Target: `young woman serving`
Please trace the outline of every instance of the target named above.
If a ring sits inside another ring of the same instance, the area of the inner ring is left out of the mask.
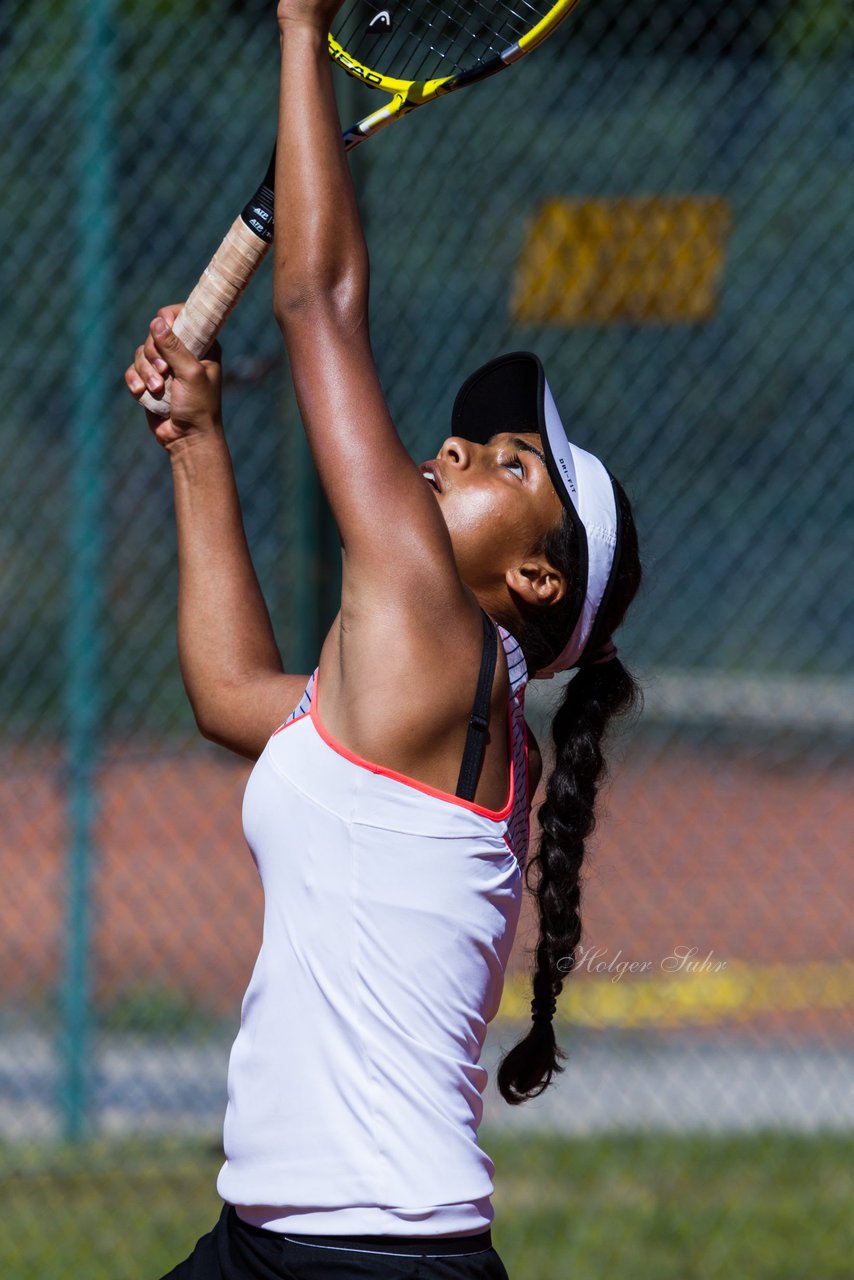
[[[537,1095],[562,1068],[550,1018],[581,932],[579,874],[603,762],[600,741],[611,717],[633,706],[637,690],[611,639],[640,583],[640,566],[631,512],[623,490],[597,458],[568,441],[538,359],[526,352],[502,356],[474,372],[457,395],[450,434],[433,460],[415,467],[395,432],[373,362],[368,331],[368,259],[334,102],[325,37],[338,0],[281,0],[282,71],[278,144],[274,301],[313,458],[341,535],[342,604],[312,675],[285,674],[247,548],[220,410],[220,370],[215,359],[195,361],[170,330],[178,307],[161,310],[125,378],[134,396],[174,376],[171,417],[148,419],[173,466],[180,572],[178,632],[182,674],[203,735],[257,762],[245,790],[244,828],[265,889],[264,935],[230,1060],[220,1222],[170,1276],[178,1280],[314,1277],[506,1278],[490,1236],[493,1163],[476,1142],[487,1072],[478,1064],[488,1024],[497,1011],[521,905],[531,800],[540,778],[541,758],[523,720],[526,681],[577,667],[554,722],[555,761],[541,809],[536,888],[540,925],[530,1030],[499,1067],[498,1085],[509,1104]]]

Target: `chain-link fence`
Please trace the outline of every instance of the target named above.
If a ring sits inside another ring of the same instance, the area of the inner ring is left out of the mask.
[[[392,128],[352,158],[372,256],[373,343],[393,414],[416,458],[432,456],[447,431],[452,394],[470,368],[504,349],[537,349],[574,438],[603,456],[634,497],[648,584],[619,645],[646,687],[646,716],[620,741],[587,879],[583,949],[557,1015],[568,1068],[541,1100],[510,1110],[490,1088],[481,1143],[497,1162],[494,1238],[514,1280],[602,1277],[850,1277],[852,998],[851,871],[852,624],[848,584],[854,321],[851,211],[854,200],[854,20],[846,0],[589,0],[530,62]],[[30,5],[3,5],[2,84],[2,517],[0,550],[3,866],[0,1030],[0,1270],[9,1280],[160,1276],[213,1221],[228,1049],[259,940],[260,890],[238,824],[246,766],[198,740],[181,689],[174,644],[175,553],[168,471],[120,377],[155,307],[184,295],[264,168],[274,128],[278,48],[272,0],[81,0]],[[252,551],[289,667],[310,671],[336,598],[335,543],[307,461],[264,273],[233,318],[225,338],[226,410]],[[532,913],[525,914],[503,1008],[486,1044],[488,1067],[526,1019]],[[341,110],[356,119],[362,92],[344,82]],[[534,725],[544,731],[549,691],[531,700]]]

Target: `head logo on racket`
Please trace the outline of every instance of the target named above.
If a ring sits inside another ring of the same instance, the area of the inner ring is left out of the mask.
[[[367,24],[367,29],[366,34],[371,35],[387,35],[391,33],[393,29],[391,13],[388,9],[383,9],[373,14]]]

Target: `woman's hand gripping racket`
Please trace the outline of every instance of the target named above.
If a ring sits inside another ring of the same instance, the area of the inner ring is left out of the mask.
[[[346,0],[333,22],[328,43],[330,58],[356,79],[391,95],[391,100],[348,129],[343,136],[347,152],[417,107],[497,73],[540,46],[575,7],[578,0],[446,0]],[[264,257],[273,237],[275,155],[259,188],[234,223],[175,321],[174,332],[198,359],[207,352]],[[168,416],[170,405],[169,378],[160,398],[145,392],[140,403],[156,414]]]

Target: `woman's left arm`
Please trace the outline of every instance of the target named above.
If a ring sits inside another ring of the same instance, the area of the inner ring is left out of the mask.
[[[369,264],[356,198],[342,141],[326,46],[328,29],[340,0],[280,0],[278,11],[283,46],[276,176],[276,238],[274,248],[274,309],[287,346],[297,398],[318,473],[338,526],[344,553],[342,621],[375,606],[380,597],[387,608],[391,594],[413,616],[425,615],[441,627],[441,616],[458,618],[475,635],[479,626],[477,607],[457,575],[450,538],[433,493],[407,454],[391,420],[373,360],[368,329]]]

